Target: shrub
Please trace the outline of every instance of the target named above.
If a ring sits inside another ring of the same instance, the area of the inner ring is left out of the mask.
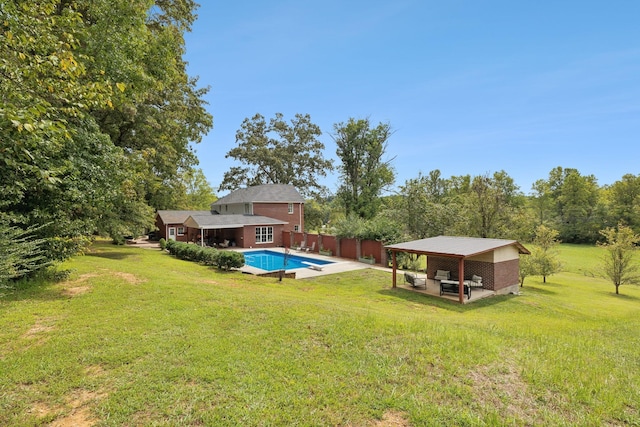
[[[217,266],[218,255],[218,251],[216,249],[212,248],[202,248],[203,250],[201,253],[201,258],[200,262],[205,265],[210,266]]]
[[[244,254],[239,252],[231,251],[218,251],[216,265],[221,269],[228,270],[232,268],[238,268],[243,267],[245,263]]]
[[[167,243],[165,239],[163,238],[162,237],[159,241],[159,243],[161,250],[165,250],[167,247]]]

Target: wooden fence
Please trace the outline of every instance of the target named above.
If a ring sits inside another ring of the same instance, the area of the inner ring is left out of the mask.
[[[283,231],[283,242],[286,247],[294,248],[301,245],[308,247],[313,247],[313,252],[327,254],[327,250],[331,252],[331,256],[356,260],[362,260],[362,258],[373,258],[375,264],[388,265],[388,256],[382,242],[373,240],[363,240],[352,238],[338,238],[334,235],[305,233],[297,232]]]

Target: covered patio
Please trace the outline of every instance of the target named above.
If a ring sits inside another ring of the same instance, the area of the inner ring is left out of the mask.
[[[473,301],[479,297],[516,292],[519,285],[519,254],[531,254],[524,246],[514,240],[444,236],[440,236],[385,246],[392,254],[393,285],[396,289],[398,277],[404,282],[402,275],[398,275],[397,254],[401,252],[418,255],[425,255],[427,259],[425,274],[425,285],[423,290],[409,285],[412,289],[429,294],[447,297],[451,290],[451,286],[444,287],[446,292],[442,293],[442,282],[453,282],[457,287],[457,295],[451,294],[461,303]],[[448,273],[445,280],[437,274],[443,272]],[[470,280],[480,277],[480,286]]]

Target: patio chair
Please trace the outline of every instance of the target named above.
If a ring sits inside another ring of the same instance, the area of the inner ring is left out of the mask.
[[[404,274],[405,282],[410,284],[413,288],[422,287],[427,288],[426,281],[426,279],[417,277],[415,274],[406,272]]]
[[[221,244],[220,242],[218,246],[222,248],[228,248],[230,243],[229,240],[225,239]]]
[[[313,242],[311,246],[312,247],[308,247],[308,246],[303,249],[306,252],[312,252],[314,251],[316,242]]]

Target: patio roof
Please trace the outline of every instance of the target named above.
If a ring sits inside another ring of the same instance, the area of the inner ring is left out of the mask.
[[[245,226],[258,225],[280,225],[287,224],[287,222],[267,217],[255,215],[220,215],[208,213],[189,216],[184,223],[187,227],[204,230],[211,229],[222,229],[241,228]]]
[[[385,248],[393,252],[404,252],[448,257],[465,258],[488,252],[504,247],[511,246],[515,246],[521,254],[531,254],[528,250],[516,240],[495,239],[449,236],[439,236],[417,240],[385,246]]]

